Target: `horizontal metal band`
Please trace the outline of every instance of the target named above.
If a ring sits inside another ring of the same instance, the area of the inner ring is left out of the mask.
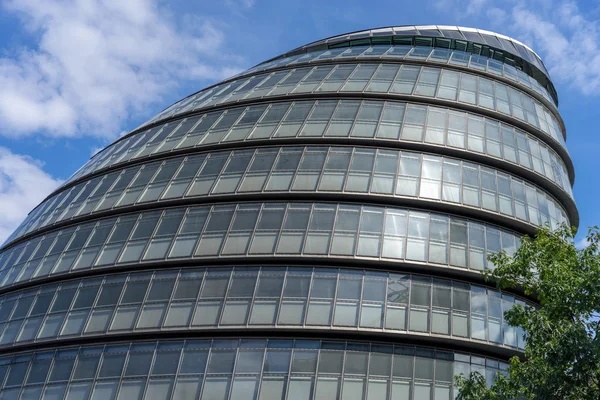
[[[95,221],[103,218],[156,209],[164,209],[182,206],[214,204],[235,204],[247,202],[266,201],[282,201],[348,203],[355,203],[364,205],[408,207],[415,210],[430,212],[440,212],[462,217],[478,219],[483,222],[491,223],[531,236],[535,234],[538,227],[517,219],[476,208],[444,202],[431,200],[402,197],[387,197],[370,194],[328,193],[316,192],[312,193],[302,192],[277,192],[273,193],[256,193],[225,195],[218,195],[202,198],[187,198],[129,206],[97,213],[91,217],[86,215],[42,228],[37,231],[22,236],[3,247],[0,251],[5,251],[19,244],[48,232],[67,227],[80,225],[89,221]],[[578,218],[570,223],[575,227],[578,222]]]
[[[21,345],[17,345],[3,350],[5,354],[89,344],[114,343],[133,340],[138,341],[173,339],[237,338],[275,338],[288,339],[292,338],[305,339],[329,339],[385,342],[397,344],[419,345],[455,351],[474,352],[484,355],[509,360],[513,355],[523,359],[524,355],[522,351],[469,340],[458,339],[434,335],[434,336],[409,333],[385,333],[366,330],[347,330],[275,328],[258,328],[256,329],[221,329],[177,330],[146,332],[138,332],[93,336]]]

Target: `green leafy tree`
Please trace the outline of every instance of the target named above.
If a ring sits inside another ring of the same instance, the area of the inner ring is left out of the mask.
[[[509,325],[522,327],[527,333],[524,358],[513,357],[506,375],[498,374],[489,388],[481,374],[473,373],[469,377],[458,376],[455,381],[460,390],[458,400],[542,399],[547,400],[567,400],[600,399],[600,253],[600,230],[596,227],[590,228],[587,237],[587,247],[578,250],[574,241],[575,230],[566,226],[554,231],[544,228],[533,238],[525,237],[513,257],[501,252],[490,256],[490,261],[496,266],[492,271],[486,271],[486,279],[495,281],[500,289],[520,288],[528,295],[536,297],[542,308],[518,306],[504,313]]]

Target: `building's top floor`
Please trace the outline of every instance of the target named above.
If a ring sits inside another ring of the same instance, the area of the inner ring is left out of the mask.
[[[376,44],[408,44],[438,47],[452,48],[490,55],[495,58],[503,61],[507,58],[547,87],[557,103],[557,96],[548,72],[542,60],[531,48],[517,40],[501,34],[479,29],[455,26],[433,25],[421,25],[417,26],[407,26],[385,27],[351,32],[323,39],[304,45],[266,61],[267,62],[277,59],[297,54],[330,48]]]

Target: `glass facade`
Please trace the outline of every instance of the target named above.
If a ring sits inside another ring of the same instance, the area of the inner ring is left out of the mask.
[[[508,325],[503,319],[503,313],[515,304],[535,306],[524,299],[489,288],[464,282],[419,275],[323,267],[242,267],[232,268],[219,267],[160,270],[108,275],[42,286],[15,292],[0,298],[0,323],[4,324],[4,330],[0,332],[0,348],[27,343],[71,339],[75,337],[155,330],[196,330],[220,328],[290,328],[375,330],[391,333],[418,333],[469,339],[523,349],[524,341],[517,329]]]
[[[30,233],[45,227],[82,216],[142,203],[171,201],[178,199],[233,194],[296,192],[367,194],[374,196],[412,197],[458,204],[510,216],[537,226],[547,223],[554,227],[567,220],[566,211],[551,195],[532,184],[514,176],[482,165],[453,158],[413,152],[365,148],[312,146],[308,147],[269,147],[203,154],[146,163],[122,170],[118,170],[83,182],[47,200],[35,214],[30,215],[18,232]]]
[[[260,105],[227,109],[163,123],[151,129],[137,132],[110,146],[92,158],[68,180],[68,184],[107,168],[145,158],[210,147],[234,145],[246,141],[250,147],[255,142],[263,140],[291,142],[308,138],[325,138],[329,141],[353,140],[357,142],[372,139],[384,146],[401,146],[405,143],[422,143],[439,151],[438,147],[464,151],[465,159],[477,153],[532,170],[549,178],[570,193],[569,171],[570,159],[565,160],[557,153],[565,150],[552,140],[550,145],[529,133],[497,120],[458,110],[426,105],[395,102],[348,100],[340,101],[318,101],[275,102],[269,105]]]
[[[0,380],[3,384],[5,398],[29,400],[47,399],[142,400],[196,399],[207,400],[228,400],[314,399],[327,400],[339,398],[345,400],[365,399],[376,400],[389,398],[401,400],[450,399],[453,386],[453,375],[478,371],[490,381],[496,374],[506,371],[508,364],[497,359],[472,354],[421,347],[362,342],[300,339],[238,339],[224,338],[211,340],[155,341],[122,342],[114,344],[63,348],[55,350],[24,353],[0,358]]]
[[[434,67],[424,67],[409,65],[387,64],[383,62],[375,64],[362,64],[348,63],[311,67],[298,67],[270,73],[262,73],[220,84],[200,92],[168,109],[149,122],[153,123],[159,120],[189,112],[225,104],[238,104],[247,100],[289,97],[295,94],[325,93],[361,93],[365,95],[385,94],[391,97],[403,98],[408,95],[418,100],[422,97],[436,99],[440,103],[452,105],[459,103],[476,109],[480,112],[492,111],[499,116],[507,116],[540,131],[558,141],[564,147],[564,133],[556,118],[546,106],[530,95],[508,84],[468,73]]]
[[[168,400],[172,399],[315,400],[452,400],[456,395],[452,377],[478,370],[490,383],[496,373],[505,373],[509,357],[523,354],[527,333],[506,323],[503,313],[514,306],[537,307],[535,300],[517,292],[500,291],[482,279],[481,270],[495,268],[486,256],[502,250],[512,255],[523,237],[542,225],[579,224],[572,189],[574,169],[565,144],[566,130],[557,109],[558,99],[543,63],[531,49],[503,35],[468,28],[421,26],[373,29],[339,36],[300,47],[181,100],[95,155],[30,213],[0,249],[0,399],[29,400]]]
[[[475,54],[464,51],[445,48],[434,48],[421,46],[389,45],[359,45],[348,48],[346,47],[315,51],[304,54],[298,54],[258,65],[237,76],[303,63],[317,63],[327,60],[341,60],[345,59],[360,60],[375,59],[388,61],[398,59],[405,61],[418,60],[466,68],[495,75],[509,79],[531,89],[556,107],[556,103],[546,88],[533,78],[523,71],[508,63],[497,60],[488,55]]]
[[[151,210],[91,221],[40,235],[4,252],[0,259],[0,288],[34,280],[86,270],[171,261],[218,259],[238,257],[251,258],[279,258],[287,256],[310,258],[334,258],[426,263],[437,266],[477,271],[492,267],[487,261],[488,254],[502,250],[512,253],[519,244],[519,233],[475,220],[417,210],[346,203],[281,203],[277,202],[259,203],[245,202],[238,204],[227,204]]]

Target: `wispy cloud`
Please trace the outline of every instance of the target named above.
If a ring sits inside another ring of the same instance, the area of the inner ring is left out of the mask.
[[[177,19],[161,0],[0,0],[1,11],[17,17],[29,38],[29,47],[3,49],[0,58],[0,135],[16,138],[35,134],[39,140],[53,140],[60,137],[93,136],[107,142],[122,136],[131,119],[151,116],[153,107],[162,108],[183,82],[197,80],[215,81],[239,72],[243,59],[224,51],[226,39],[223,25],[217,21],[189,14]],[[62,182],[43,171],[42,163],[0,147],[0,243],[5,239],[34,206]],[[255,0],[241,0],[244,7],[250,8]]]
[[[187,15],[184,21],[178,21],[156,0],[100,0],[96,1],[74,0],[4,0],[2,4],[6,11],[18,16],[32,36],[34,44],[29,48],[8,49],[12,56],[0,59],[0,134],[11,136],[38,134],[61,137],[89,135],[115,139],[126,121],[133,116],[150,116],[149,107],[163,101],[166,94],[174,91],[182,80],[217,80],[239,71],[240,59],[223,52],[225,37],[217,23],[195,16]],[[243,0],[251,6],[252,0]]]
[[[574,2],[556,2],[553,12],[548,14],[538,14],[535,9],[530,9],[523,5],[515,7],[511,13],[514,21],[513,28],[516,32],[524,36],[526,41],[531,42],[531,46],[541,53],[554,79],[565,83],[587,95],[600,95],[600,49],[598,45],[600,34],[597,27],[597,21],[587,19]]]
[[[590,244],[587,238],[583,238],[578,241],[575,242],[575,246],[576,248],[581,250],[587,248]]]
[[[489,4],[489,0],[437,0],[434,2],[434,6],[439,12],[446,13],[452,13],[456,18],[463,19],[472,15],[478,15],[486,10]]]
[[[225,0],[226,3],[229,7],[233,7],[239,9],[249,9],[255,6],[256,4],[256,0]]]
[[[438,0],[435,7],[438,12],[455,10],[455,15],[461,23],[479,26],[484,24],[497,31],[515,38],[527,44],[541,55],[554,81],[565,84],[586,95],[600,95],[600,36],[599,21],[579,8],[576,2],[569,0],[532,0],[528,1],[510,0],[500,0],[492,2],[487,0]]]
[[[28,211],[34,207],[48,194],[63,182],[52,177],[42,170],[42,163],[29,157],[13,153],[9,150],[0,146],[0,243],[5,240],[25,217]]]

